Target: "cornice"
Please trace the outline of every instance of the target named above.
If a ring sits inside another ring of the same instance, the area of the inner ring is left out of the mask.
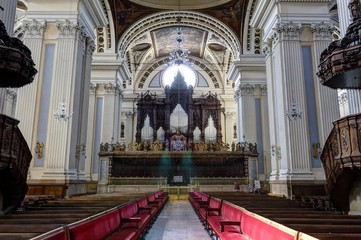
[[[91,69],[94,70],[117,70],[119,69],[119,65],[96,65],[92,64]]]

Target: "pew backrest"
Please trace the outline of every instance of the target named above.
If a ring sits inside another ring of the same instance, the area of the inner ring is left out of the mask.
[[[244,210],[242,217],[241,226],[242,233],[249,237],[253,240],[262,240],[266,239],[269,240],[293,240],[297,239],[298,232],[292,229],[265,218],[253,213]]]
[[[224,201],[223,200],[221,211],[221,215],[226,219],[232,221],[241,221],[242,219],[243,211],[237,206],[231,203]]]

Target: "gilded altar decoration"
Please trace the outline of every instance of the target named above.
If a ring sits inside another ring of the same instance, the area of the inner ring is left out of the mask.
[[[109,144],[107,143],[101,143],[100,146],[100,152],[107,152],[109,148]]]
[[[139,151],[141,150],[141,146],[140,143],[136,142],[134,142],[129,144],[128,143],[128,147],[129,151]]]
[[[318,159],[321,152],[321,150],[320,143],[313,143],[312,146],[313,157],[314,159]]]
[[[208,149],[208,144],[203,142],[204,141],[199,141],[201,142],[198,142],[194,144],[194,151],[198,152],[199,151],[207,151]]]
[[[41,159],[43,157],[43,153],[44,145],[43,143],[38,141],[36,145],[35,152],[38,159]]]
[[[151,145],[151,149],[154,151],[162,151],[163,149],[163,145],[162,143],[158,141],[154,141]]]

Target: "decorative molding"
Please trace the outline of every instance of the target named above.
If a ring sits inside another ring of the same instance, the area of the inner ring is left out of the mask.
[[[100,27],[98,28],[97,29],[97,52],[99,53],[103,53],[105,50],[105,39],[104,34],[106,30],[106,28],[104,27]]]
[[[134,117],[135,113],[136,112],[130,111],[129,111],[125,113],[126,118],[131,119]]]
[[[342,106],[348,103],[348,96],[346,91],[341,93],[338,95],[338,97],[339,105]]]
[[[220,23],[217,19],[202,13],[177,11],[167,11],[165,12],[152,14],[134,23],[123,35],[119,41],[120,43],[118,51],[120,59],[124,59],[128,50],[130,49],[133,41],[146,33],[160,28],[179,25],[177,19],[182,18],[182,23],[185,27],[188,26],[192,27],[193,26],[212,32],[210,39],[221,43],[231,50],[233,59],[240,59],[241,47],[239,40],[232,30],[224,23]],[[139,28],[143,25],[148,27],[144,28]]]
[[[263,95],[267,95],[267,85],[262,85],[260,86],[261,90],[261,94]]]
[[[248,83],[246,84],[241,84],[240,86],[241,94],[242,96],[247,95],[253,95],[255,91],[256,86],[254,84],[250,84]]]
[[[278,44],[280,40],[280,36],[279,36],[280,34],[278,32],[274,31],[271,35],[270,37],[271,41],[270,47],[271,45],[272,47],[273,48]]]
[[[28,38],[43,38],[44,33],[46,28],[46,22],[44,21],[38,21],[34,19],[30,21],[28,20],[24,20],[24,29],[25,37]]]
[[[234,113],[232,112],[227,111],[227,112],[224,113],[226,118],[229,119],[233,119],[233,117]]]
[[[314,38],[314,40],[332,40],[333,33],[335,32],[336,28],[333,24],[329,24],[322,21],[321,23],[311,25],[311,30],[313,34]]]
[[[263,45],[263,50],[262,48],[263,53],[265,56],[265,58],[268,58],[271,54],[271,46],[268,42],[264,42]]]
[[[16,101],[17,96],[17,92],[16,89],[12,88],[6,88],[6,98],[11,101]]]
[[[102,84],[106,94],[114,94],[120,97],[121,98],[123,98],[123,90],[120,84],[119,83],[113,84],[115,83],[105,83],[107,84]]]
[[[235,87],[234,94],[234,98],[237,103],[241,95],[241,89],[240,85],[237,85],[237,87]]]
[[[93,63],[91,67],[92,70],[117,70],[119,69],[119,65],[114,65],[114,63],[110,63],[113,65],[102,65],[98,64],[94,63],[96,64]]]
[[[96,83],[90,83],[90,91],[91,93],[95,93],[98,87],[98,84]]]
[[[72,22],[68,20],[64,20],[66,21],[57,21],[56,26],[59,32],[59,36],[65,38],[73,38],[75,37],[77,32],[80,28],[78,22]],[[86,33],[83,30],[84,34]]]
[[[87,54],[90,56],[92,56],[96,48],[96,46],[94,42],[94,41],[89,38],[88,37],[87,44]]]
[[[275,28],[272,29],[276,30],[274,31],[281,35],[281,39],[284,40],[284,39],[291,40],[298,40],[301,32],[303,28],[301,23],[297,23],[297,24],[291,21],[286,23],[282,22],[276,23],[276,24]]]
[[[116,85],[112,83],[105,83],[107,84],[103,84],[103,87],[105,91],[105,93],[115,93],[116,89]]]
[[[280,160],[281,158],[281,148],[280,146],[272,145],[271,148],[271,154],[274,158],[275,156],[277,160]]]

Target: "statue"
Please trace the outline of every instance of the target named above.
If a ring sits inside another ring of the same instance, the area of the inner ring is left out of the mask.
[[[181,134],[180,130],[177,130],[177,133],[171,137],[171,150],[174,151],[185,151],[186,149],[186,138],[185,136]]]

